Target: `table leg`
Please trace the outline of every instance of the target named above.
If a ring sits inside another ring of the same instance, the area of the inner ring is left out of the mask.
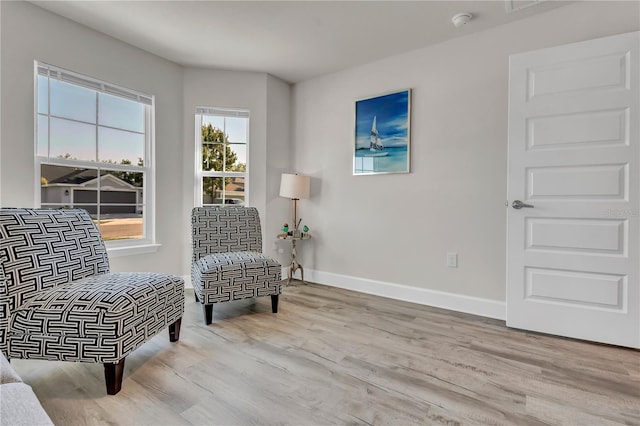
[[[293,276],[293,263],[289,265],[288,271],[288,275],[286,285],[289,285]]]
[[[296,270],[301,269],[301,279],[304,284],[304,268],[298,263],[297,258],[296,244],[296,240],[292,240],[291,265],[290,263],[287,284],[288,286],[292,278]]]

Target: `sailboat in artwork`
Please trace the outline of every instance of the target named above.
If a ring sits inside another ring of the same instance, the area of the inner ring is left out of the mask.
[[[370,136],[370,145],[369,152],[364,154],[364,156],[372,157],[376,157],[387,156],[389,152],[384,151],[384,147],[376,126],[376,121],[377,117],[374,115],[373,123]]]

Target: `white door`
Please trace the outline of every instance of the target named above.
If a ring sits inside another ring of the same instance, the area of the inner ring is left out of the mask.
[[[510,58],[509,89],[509,145],[507,273],[507,326],[636,348],[640,347],[640,180],[639,101],[640,97],[639,48],[640,32],[636,32],[514,55]],[[519,201],[532,207],[513,208]]]

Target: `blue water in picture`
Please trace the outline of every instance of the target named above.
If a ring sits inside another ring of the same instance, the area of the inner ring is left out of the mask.
[[[388,152],[387,156],[374,157],[366,155],[371,153],[370,149],[359,149],[355,151],[354,166],[354,174],[380,173],[409,172],[407,146],[401,147],[394,147],[386,148],[381,152]]]

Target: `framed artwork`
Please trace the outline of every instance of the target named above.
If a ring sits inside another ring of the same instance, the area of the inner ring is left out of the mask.
[[[353,161],[353,175],[364,175],[394,173],[408,173],[410,169],[410,110],[411,96],[410,89],[386,94],[355,101],[355,133]]]

